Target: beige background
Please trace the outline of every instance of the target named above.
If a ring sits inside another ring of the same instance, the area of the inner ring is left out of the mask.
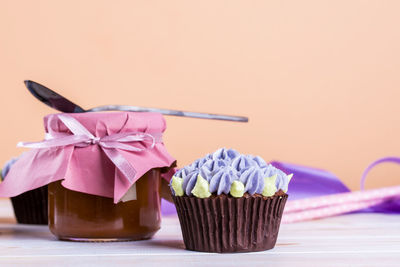
[[[400,97],[400,1],[354,1],[295,0],[289,1],[118,1],[14,1],[0,0],[0,71],[1,105],[0,122],[2,127],[0,163],[23,151],[14,147],[18,141],[35,141],[43,138],[42,116],[54,111],[33,99],[24,87],[22,80],[30,79],[43,83],[85,107],[107,104],[126,104],[250,116],[250,123],[246,124],[167,117],[168,129],[164,139],[168,148],[182,165],[220,147],[232,147],[246,153],[259,154],[267,160],[275,159],[327,169],[338,175],[352,188],[357,189],[362,170],[376,158],[388,155],[400,155],[399,101]],[[387,164],[373,170],[368,181],[368,187],[399,184],[400,167]]]

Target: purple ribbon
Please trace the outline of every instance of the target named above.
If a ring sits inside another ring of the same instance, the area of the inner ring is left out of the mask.
[[[333,174],[327,171],[293,164],[275,161],[270,164],[282,170],[286,173],[293,173],[293,178],[289,184],[289,188],[290,200],[293,200],[321,196],[339,193],[349,192],[351,190]]]
[[[276,162],[272,162],[272,164],[287,173],[295,173],[289,187],[290,200],[315,197],[346,192],[350,192],[351,190],[341,182],[338,177],[326,171],[297,165],[288,163]],[[370,208],[362,210],[361,212],[399,213],[400,213],[400,195],[399,198],[395,198],[389,199],[382,203]],[[366,178],[370,170],[376,166],[383,163],[390,162],[400,164],[400,157],[386,157],[377,160],[370,164],[365,170],[362,175],[361,182],[361,188],[363,191]]]
[[[400,196],[397,198],[390,199],[382,203],[371,208],[366,210],[367,211],[371,212],[390,213],[400,213]],[[364,190],[364,186],[366,178],[370,170],[376,166],[382,163],[391,163],[400,164],[400,157],[396,157],[392,156],[393,157],[387,157],[381,158],[371,163],[365,170],[362,175],[360,184],[361,190]]]
[[[46,135],[46,140],[39,142],[21,142],[17,144],[18,147],[37,148],[46,148],[59,147],[71,145],[78,147],[85,147],[91,145],[99,145],[107,156],[121,172],[128,181],[133,185],[136,171],[129,161],[124,158],[118,151],[117,149],[134,152],[141,152],[149,147],[139,148],[126,143],[139,142],[151,142],[150,148],[153,148],[157,142],[161,142],[162,134],[155,134],[132,132],[119,133],[102,137],[96,137],[91,133],[78,121],[74,118],[64,114],[60,114],[59,118],[71,132],[73,134],[65,133],[50,133]]]

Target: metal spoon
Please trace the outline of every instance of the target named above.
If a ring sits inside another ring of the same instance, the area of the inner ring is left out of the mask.
[[[51,107],[62,112],[71,113],[89,112],[108,111],[121,111],[144,112],[157,112],[166,115],[189,117],[206,119],[223,120],[227,121],[244,122],[248,122],[248,117],[237,116],[223,115],[203,113],[182,111],[172,110],[166,109],[150,108],[133,106],[119,105],[109,105],[101,106],[85,110],[81,107],[55,92],[48,88],[40,84],[30,80],[25,80],[24,82],[29,91],[38,99],[42,102]]]

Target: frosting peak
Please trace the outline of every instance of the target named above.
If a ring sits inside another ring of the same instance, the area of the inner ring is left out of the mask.
[[[225,166],[220,169],[211,177],[210,182],[210,191],[211,193],[215,193],[215,192],[219,195],[223,193],[228,194],[230,191],[231,185],[234,180],[238,180],[238,177],[236,172],[232,167],[228,166]]]
[[[292,175],[287,175],[282,171],[267,163],[260,156],[244,155],[232,149],[221,148],[213,153],[209,154],[176,172],[170,184],[172,193],[177,196],[181,196],[183,192],[185,196],[208,197],[212,194],[220,195],[223,194],[229,194],[234,197],[241,197],[245,193],[252,194],[261,194],[268,197],[273,195],[280,190],[287,192],[289,183]]]
[[[246,170],[257,164],[250,156],[244,155],[240,155],[233,159],[232,164],[231,164],[233,168],[235,168],[238,172],[242,173]]]
[[[261,194],[264,188],[264,182],[263,175],[261,169],[258,168],[254,166],[247,169],[242,173],[240,177],[240,181],[245,185],[245,191],[249,193],[250,194],[254,194],[256,193]]]
[[[237,157],[237,156],[241,154],[235,150],[231,149],[230,149],[223,148],[219,149],[215,152],[212,155],[212,159],[216,160],[217,159],[228,160],[232,160]]]

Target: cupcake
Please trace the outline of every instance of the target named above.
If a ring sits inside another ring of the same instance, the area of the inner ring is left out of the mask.
[[[293,175],[288,175],[271,165],[266,163],[261,157],[241,154],[233,149],[220,149],[199,159],[175,173],[170,182],[172,194],[179,218],[184,242],[187,249],[196,251],[225,253],[230,252],[246,252],[261,251],[272,249],[275,245],[277,238],[282,215],[287,198],[288,184]]]
[[[48,196],[47,185],[33,190],[31,190],[14,197],[11,197],[11,200],[17,222],[23,224],[35,224],[48,225],[48,212],[47,208],[48,202]],[[1,180],[5,179],[11,167],[17,160],[17,157],[7,162],[4,167],[1,171]]]

